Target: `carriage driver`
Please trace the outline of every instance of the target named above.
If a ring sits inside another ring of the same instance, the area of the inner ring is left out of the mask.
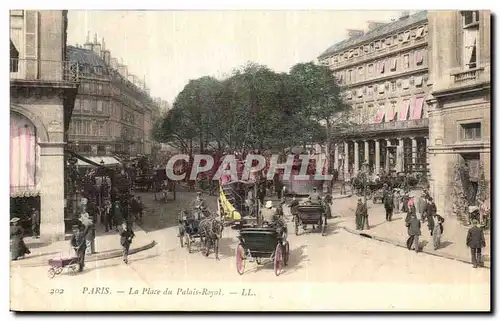
[[[198,216],[200,216],[201,213],[205,211],[206,207],[205,201],[202,196],[202,194],[201,192],[197,192],[196,197],[192,202],[192,209],[198,211]],[[201,217],[198,217],[198,218],[195,219],[201,219]]]
[[[322,199],[321,198],[321,197],[317,191],[317,189],[318,188],[314,187],[312,192],[309,197],[308,200],[311,204],[320,204]]]
[[[283,220],[275,207],[273,207],[272,201],[267,201],[265,205],[265,208],[261,209],[262,221],[262,225],[268,225],[266,226],[277,228],[280,234],[286,233],[286,224]]]

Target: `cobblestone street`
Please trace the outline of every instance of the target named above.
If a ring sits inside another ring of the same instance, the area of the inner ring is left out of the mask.
[[[178,282],[189,282],[197,286],[222,287],[239,289],[250,284],[257,293],[257,298],[239,298],[234,302],[243,306],[231,308],[242,309],[248,300],[263,300],[261,305],[270,309],[290,309],[291,303],[296,308],[334,309],[336,303],[345,308],[361,309],[394,310],[415,309],[415,297],[424,310],[441,309],[448,306],[460,307],[464,310],[485,310],[489,308],[490,269],[474,269],[464,263],[408,250],[346,232],[341,226],[352,220],[354,197],[336,200],[333,207],[333,216],[340,216],[329,222],[328,234],[325,238],[315,231],[308,231],[298,236],[289,235],[290,247],[290,261],[283,274],[278,277],[274,275],[271,264],[260,266],[247,262],[245,275],[238,275],[235,266],[235,252],[238,232],[229,228],[225,228],[220,245],[220,261],[215,260],[213,254],[206,258],[196,250],[190,255],[185,248],[180,248],[175,219],[177,212],[193,197],[192,193],[179,192],[177,201],[164,204],[151,203],[146,194],[141,194],[148,207],[148,213],[142,225],[149,238],[159,243],[153,248],[130,256],[130,262],[127,266],[118,258],[87,263],[84,272],[77,275],[65,272],[53,279],[47,278],[47,267],[13,267],[11,279],[17,286],[12,288],[12,307],[20,306],[29,307],[24,292],[16,292],[16,289],[33,288],[32,295],[45,293],[54,288],[61,288],[71,292],[71,300],[62,305],[56,296],[45,296],[44,303],[52,309],[81,309],[85,302],[74,298],[105,301],[108,308],[127,310],[155,306],[157,310],[168,309],[163,303],[150,304],[161,298],[124,296],[123,300],[82,295],[83,287],[109,287],[114,290],[149,287],[163,288],[181,286]],[[294,283],[324,285],[324,296],[322,300],[308,301],[305,285],[300,285],[303,290],[290,292]],[[227,300],[211,300],[199,299],[197,308],[227,309]],[[193,301],[172,296],[169,302],[177,309],[191,305]],[[273,300],[274,294],[280,297],[290,294],[284,305],[282,300]],[[383,296],[377,295],[380,285],[385,288]],[[163,224],[163,228],[152,228],[159,222]],[[401,224],[400,219],[389,224]],[[68,283],[81,285],[69,287]],[[270,290],[268,284],[276,284]],[[374,209],[373,221],[377,215]]]

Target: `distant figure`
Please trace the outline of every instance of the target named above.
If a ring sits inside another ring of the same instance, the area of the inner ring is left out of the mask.
[[[364,226],[366,220],[367,229],[369,229],[368,222],[367,213],[367,209],[362,199],[360,198],[359,197],[357,204],[356,213],[355,211],[356,221],[356,229],[359,230],[363,230]]]
[[[393,202],[394,206],[394,212],[395,214],[399,214],[400,212],[400,200],[401,196],[399,190],[396,190],[394,194]]]
[[[78,272],[79,272],[83,271],[85,260],[85,256],[87,245],[83,223],[78,225],[73,228],[73,234],[71,240],[71,245],[75,251],[76,255],[78,256],[79,262],[79,267]]]
[[[384,200],[384,206],[386,214],[386,221],[392,221],[393,210],[394,206],[393,194],[390,192],[389,192],[385,195]]]
[[[420,219],[423,221],[421,222],[425,222],[426,216],[427,199],[425,191],[424,193],[423,191],[417,202],[417,211],[420,216]]]
[[[135,235],[131,228],[124,222],[123,224],[122,222],[122,230],[120,233],[120,244],[122,245],[123,251],[123,262],[128,265],[128,257],[130,246]]]
[[[437,214],[435,216],[438,222],[439,223],[435,225],[432,236],[433,237],[433,241],[434,249],[435,250],[439,249],[441,246],[441,237],[444,231],[443,225],[444,221],[444,218]]]
[[[415,250],[415,252],[419,253],[419,237],[421,234],[421,223],[418,219],[415,213],[411,213],[411,215],[409,221],[405,224],[408,228],[408,233],[409,237],[406,243],[408,250],[411,250],[413,243]]]
[[[295,196],[292,197],[292,201],[289,205],[290,211],[292,215],[297,215],[297,207],[299,204],[299,203]]]
[[[433,232],[435,227],[435,220],[434,220],[437,213],[437,208],[432,198],[433,197],[428,196],[427,200],[427,204],[425,209],[425,213],[427,221],[428,228],[431,236],[433,236]]]
[[[480,265],[482,265],[482,255],[481,257],[482,248],[486,246],[485,238],[483,229],[478,226],[479,224],[478,220],[474,219],[472,222],[473,225],[468,231],[466,239],[466,246],[470,248],[471,254],[471,260],[474,268],[476,268]]]
[[[31,220],[32,236],[34,238],[39,238],[40,234],[40,213],[37,209],[33,207],[32,210]]]
[[[25,254],[29,254],[31,253],[27,247],[23,239],[24,231],[21,226],[18,225],[20,218],[15,217],[10,220],[11,225],[10,230],[10,241],[11,259],[16,260],[21,257],[24,257]]]
[[[320,204],[321,202],[321,197],[319,193],[318,192],[316,187],[314,187],[312,192],[308,198],[309,202],[312,204]]]

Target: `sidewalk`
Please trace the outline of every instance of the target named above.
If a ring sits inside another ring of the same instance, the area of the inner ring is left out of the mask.
[[[342,226],[346,231],[370,238],[406,248],[406,241],[408,237],[405,221],[406,213],[394,214],[392,222],[385,221],[385,211],[382,204],[374,204],[368,201],[368,208],[370,229],[361,231],[356,230],[355,223],[355,210],[357,197],[351,200],[345,200],[353,203],[348,204],[348,209],[341,214],[344,219]],[[465,244],[468,228],[463,226],[454,217],[447,217],[444,223],[444,232],[441,238],[441,248],[434,251],[432,239],[426,222],[422,224],[421,230],[422,234],[420,238],[420,246],[423,247],[422,252],[451,259],[460,261],[471,264],[470,251]],[[489,230],[485,235],[487,247],[483,249],[483,255],[485,263],[485,267],[490,268],[490,249],[491,243]]]
[[[31,253],[23,258],[15,261],[11,261],[11,267],[31,267],[48,266],[48,259],[73,256],[74,252],[70,245],[70,240],[56,242],[49,244],[44,244],[38,239],[33,239],[26,236],[25,241]],[[85,262],[90,262],[114,258],[122,256],[122,248],[120,244],[120,235],[114,230],[107,233],[99,233],[100,235],[96,237],[95,244],[96,253],[92,255],[86,255]],[[130,248],[129,254],[132,254],[149,249],[155,246],[156,242],[149,237],[147,233],[142,230],[136,223],[134,229],[135,236]]]

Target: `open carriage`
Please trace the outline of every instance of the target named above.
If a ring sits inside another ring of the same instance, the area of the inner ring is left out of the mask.
[[[299,227],[302,227],[304,231],[307,227],[307,225],[312,225],[314,230],[316,225],[321,228],[322,237],[326,235],[326,221],[325,217],[326,213],[323,205],[319,204],[314,204],[306,203],[297,206],[294,215],[295,234],[299,236]]]
[[[289,244],[282,232],[275,228],[267,227],[255,227],[251,228],[243,228],[240,230],[239,243],[236,249],[236,264],[237,272],[241,275],[244,273],[246,262],[255,262],[260,265],[266,259],[273,261],[275,275],[278,276],[282,273],[284,266],[287,265],[289,258]]]

